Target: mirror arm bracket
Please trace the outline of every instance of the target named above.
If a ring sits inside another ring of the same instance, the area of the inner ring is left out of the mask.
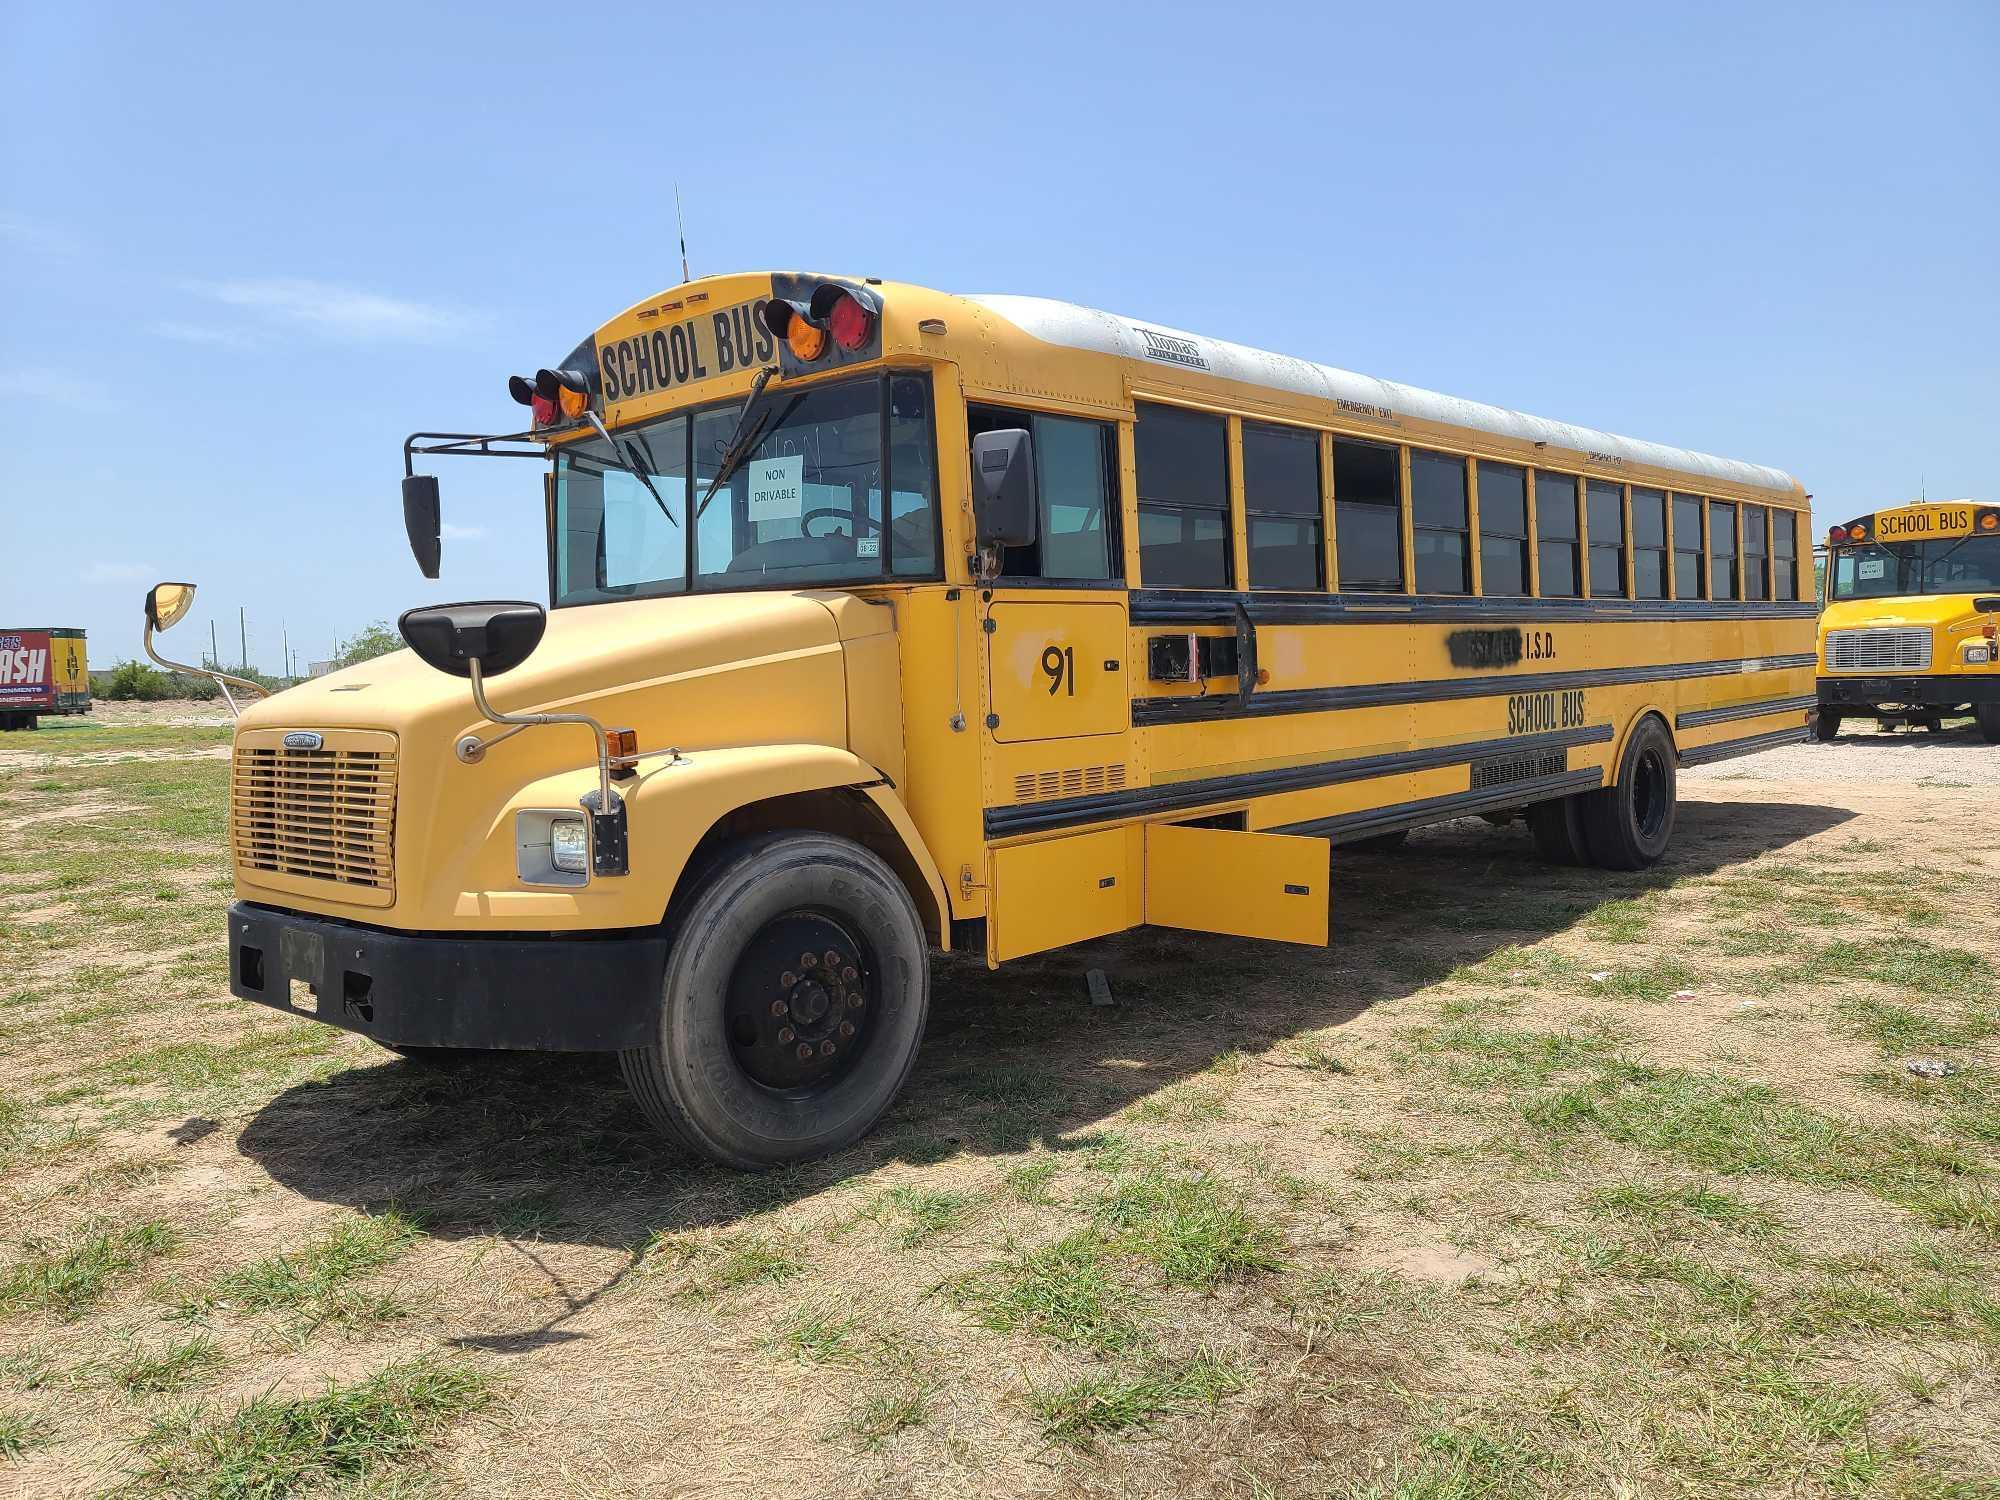
[[[617,816],[620,804],[614,802],[611,787],[611,760],[606,730],[601,723],[589,715],[570,713],[506,714],[492,707],[485,696],[481,669],[477,658],[467,661],[472,695],[479,712],[491,722],[512,726],[505,733],[483,742],[475,742],[476,749],[461,740],[456,748],[460,759],[469,763],[477,760],[486,749],[526,727],[550,724],[576,724],[589,728],[594,736],[598,773],[598,786],[595,807],[587,799],[583,803],[594,819]],[[626,873],[622,870],[599,870],[598,874]]]
[[[164,658],[155,650],[153,642],[154,630],[149,620],[143,632],[142,643],[147,656],[157,665],[169,671],[192,676],[209,678],[217,684],[233,717],[240,717],[241,709],[230,691],[231,687],[263,697],[269,697],[269,691],[256,682],[208,668],[198,668]]]

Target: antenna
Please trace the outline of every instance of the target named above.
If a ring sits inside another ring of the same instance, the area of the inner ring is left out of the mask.
[[[683,282],[691,281],[691,275],[689,270],[684,221],[678,184],[676,181],[674,192],[675,196],[677,225],[683,266]]]

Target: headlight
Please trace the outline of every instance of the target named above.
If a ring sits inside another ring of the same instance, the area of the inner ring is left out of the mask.
[[[574,874],[585,874],[589,868],[589,839],[585,820],[578,818],[566,818],[553,821],[549,826],[551,863],[557,870]]]
[[[1964,650],[1964,659],[1969,664],[1986,664],[1992,660],[1992,646],[1981,644],[1968,644]]]

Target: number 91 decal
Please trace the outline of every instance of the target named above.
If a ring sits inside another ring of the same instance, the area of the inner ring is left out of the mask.
[[[1052,644],[1045,649],[1041,657],[1041,670],[1048,679],[1047,693],[1053,697],[1066,689],[1067,696],[1075,696],[1076,688],[1074,648],[1057,646]]]

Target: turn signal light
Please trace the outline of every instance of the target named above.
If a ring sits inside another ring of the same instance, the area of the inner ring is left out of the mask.
[[[636,755],[638,749],[636,731],[628,728],[608,729],[606,735],[609,753],[614,759],[628,759]]]

